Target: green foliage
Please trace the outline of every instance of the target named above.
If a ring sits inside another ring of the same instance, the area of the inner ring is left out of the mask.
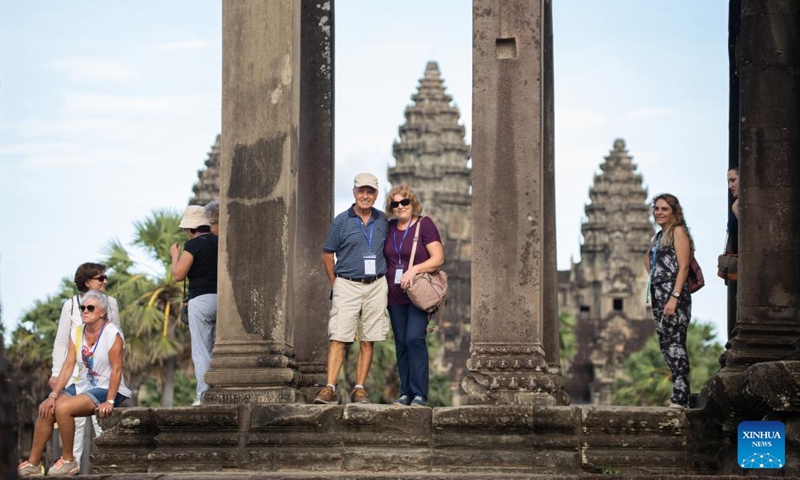
[[[194,400],[196,392],[196,380],[193,373],[188,370],[178,370],[175,375],[175,389],[174,402],[173,406],[177,407],[186,406],[190,406]],[[161,390],[155,377],[150,377],[141,385],[139,395],[139,405],[146,407],[160,407],[162,401]]]
[[[574,357],[577,351],[577,342],[575,330],[577,321],[574,315],[568,311],[559,312],[559,359],[562,366],[566,371],[566,366]]]
[[[177,362],[178,368],[191,366],[188,349],[188,330],[178,319],[182,298],[182,283],[175,281],[171,269],[171,257],[169,251],[172,244],[185,242],[187,236],[179,229],[180,213],[170,210],[157,210],[145,219],[134,224],[136,229],[133,244],[142,249],[157,264],[151,273],[142,273],[141,267],[133,261],[128,251],[117,241],[112,241],[106,249],[107,261],[110,270],[108,292],[119,300],[126,339],[127,362],[126,366],[132,386],[137,386],[151,376],[155,377],[162,390],[159,399],[172,398],[171,393],[163,392],[175,384],[168,374],[174,370],[165,367],[168,362]]]
[[[668,404],[672,389],[671,374],[662,356],[657,336],[653,335],[641,350],[631,355],[624,365],[625,378],[617,379],[613,402],[617,405],[638,406],[660,406]],[[690,375],[691,391],[698,392],[719,367],[718,360],[724,349],[716,340],[716,333],[712,324],[692,322],[689,326],[687,337],[687,348],[691,370]]]
[[[36,416],[36,406],[46,395],[49,388],[47,381],[51,375],[52,353],[59,319],[64,302],[74,295],[73,284],[64,278],[57,294],[49,296],[44,300],[37,300],[34,304],[24,315],[20,323],[12,333],[7,355],[13,371],[27,373],[15,377],[19,394],[16,404],[17,417],[21,419],[28,418],[32,421]]]

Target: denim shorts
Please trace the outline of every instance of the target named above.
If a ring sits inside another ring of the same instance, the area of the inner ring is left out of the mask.
[[[108,390],[103,388],[92,388],[81,393],[90,398],[97,407],[102,403],[106,402],[107,398]],[[62,391],[63,394],[70,397],[76,396],[76,388],[74,383]],[[124,396],[119,393],[116,393],[114,406],[118,406],[125,401],[128,397]]]

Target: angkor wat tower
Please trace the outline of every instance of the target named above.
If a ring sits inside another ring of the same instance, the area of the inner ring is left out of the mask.
[[[574,403],[612,404],[614,381],[621,375],[624,361],[630,354],[641,349],[654,331],[651,308],[645,305],[647,274],[642,258],[650,244],[654,231],[649,219],[646,189],[642,187],[642,174],[635,173],[636,167],[626,149],[624,140],[618,139],[614,141],[613,149],[600,166],[602,172],[594,177],[594,183],[589,192],[590,202],[585,208],[586,219],[582,226],[583,243],[580,248],[581,260],[577,263],[573,263],[570,270],[559,272],[559,311],[573,313],[577,319],[576,330],[577,352],[567,371],[566,389]]]
[[[219,177],[220,173],[219,168],[220,136],[218,134],[206,160],[203,169],[197,171],[198,179],[193,188],[194,195],[189,202],[190,205],[205,205],[213,200],[219,200]]]
[[[472,152],[465,141],[465,127],[459,123],[460,111],[452,102],[452,96],[446,93],[437,62],[430,61],[416,93],[411,97],[414,102],[405,109],[406,123],[399,127],[400,140],[394,143],[393,154],[396,160],[395,166],[388,169],[388,178],[393,185],[409,184],[420,198],[424,207],[423,213],[434,219],[442,236],[445,255],[445,269],[450,277],[446,311],[438,337],[443,343],[443,365],[431,365],[434,369],[445,372],[451,381],[454,403],[458,404],[461,380],[465,375],[465,366],[469,353],[471,237],[471,170],[467,165]]]

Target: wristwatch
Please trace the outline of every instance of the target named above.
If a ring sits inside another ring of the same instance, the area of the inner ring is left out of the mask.
[[[115,403],[114,399],[107,399],[106,401],[109,403],[113,406]]]
[[[671,296],[676,298],[680,298],[680,292],[676,292],[674,290],[671,294]]]

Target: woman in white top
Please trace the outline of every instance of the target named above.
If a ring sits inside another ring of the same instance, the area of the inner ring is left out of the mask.
[[[18,474],[22,477],[43,475],[44,471],[41,460],[44,449],[54,430],[54,424],[58,423],[63,449],[62,457],[48,470],[48,475],[73,475],[78,473],[79,467],[73,452],[75,417],[83,417],[97,413],[101,418],[110,416],[113,408],[130,397],[131,392],[122,379],[124,339],[121,332],[109,319],[110,303],[107,296],[95,289],[84,293],[79,309],[82,313],[83,324],[75,328],[70,334],[67,356],[52,392],[39,406],[39,419],[36,424],[30,458],[18,466]],[[64,388],[71,380],[73,369],[77,364],[79,371],[78,380]]]
[[[74,281],[79,293],[64,302],[59,320],[53,351],[51,376],[49,380],[49,387],[53,389],[66,359],[70,336],[75,327],[82,324],[81,312],[79,308],[83,301],[83,296],[90,290],[105,292],[107,281],[106,266],[98,263],[87,262],[80,265],[75,272]],[[79,465],[82,457],[84,446],[84,433],[86,422],[86,417],[75,418],[75,426],[74,453]],[[108,313],[109,319],[117,328],[121,330],[118,302],[112,297],[107,297],[111,308]],[[96,418],[92,415],[95,437],[100,435],[102,431]],[[68,385],[78,376],[78,369],[76,365]]]

